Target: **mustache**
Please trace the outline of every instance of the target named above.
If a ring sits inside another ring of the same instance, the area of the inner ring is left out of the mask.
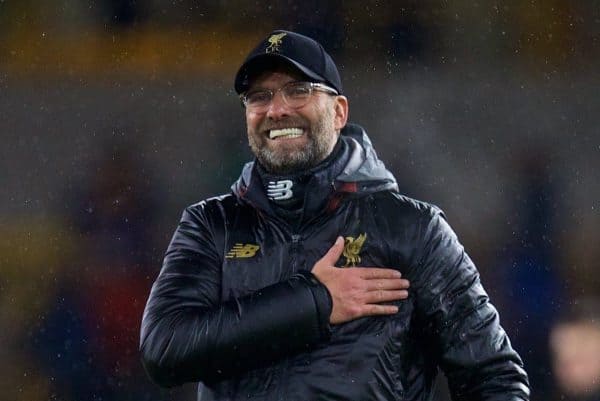
[[[264,123],[260,126],[260,131],[267,131],[275,129],[291,128],[296,127],[307,127],[310,125],[304,119],[300,118],[286,118],[288,119],[278,121],[276,122],[272,121],[268,121]]]

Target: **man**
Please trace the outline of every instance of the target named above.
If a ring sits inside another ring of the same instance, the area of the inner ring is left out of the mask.
[[[187,208],[168,248],[161,273],[153,286],[142,321],[141,349],[148,374],[158,383],[169,387],[194,380],[203,383],[200,399],[224,400],[429,400],[439,366],[446,372],[454,400],[528,400],[528,381],[520,360],[499,324],[498,317],[480,283],[477,271],[437,208],[400,195],[394,178],[377,157],[365,132],[357,125],[347,124],[348,101],[344,96],[339,73],[332,59],[316,41],[293,32],[274,31],[250,53],[238,72],[234,83],[245,108],[249,144],[257,159],[246,165],[231,194],[209,199]]]

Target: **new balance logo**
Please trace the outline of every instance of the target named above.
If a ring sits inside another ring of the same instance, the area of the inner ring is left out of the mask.
[[[283,180],[279,181],[273,181],[269,182],[267,190],[267,194],[270,199],[275,200],[284,200],[289,199],[294,195],[291,189],[293,186],[293,182],[290,180]]]
[[[230,251],[226,254],[225,258],[248,258],[253,257],[260,248],[258,245],[252,244],[248,244],[236,243]]]

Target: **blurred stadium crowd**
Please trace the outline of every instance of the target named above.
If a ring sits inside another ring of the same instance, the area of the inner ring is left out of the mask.
[[[442,206],[477,266],[517,350],[522,354],[532,381],[533,400],[600,400],[600,276],[598,272],[600,225],[600,1],[375,1],[125,0],[1,0],[0,5],[0,291],[0,399],[17,400],[194,400],[194,386],[162,391],[146,379],[137,352],[140,320],[146,297],[182,208],[207,196],[226,192],[250,154],[246,143],[242,110],[232,88],[233,74],[254,42],[276,27],[309,34],[329,48],[338,63],[350,105],[350,120],[364,125],[381,157],[396,175],[403,193]],[[441,384],[439,400],[447,399]]]

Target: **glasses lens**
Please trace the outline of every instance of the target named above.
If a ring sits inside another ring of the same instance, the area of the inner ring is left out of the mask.
[[[288,105],[292,107],[300,107],[304,105],[309,99],[311,94],[312,88],[310,83],[302,82],[296,82],[285,85],[282,89],[282,93]]]
[[[254,109],[258,109],[263,108],[267,106],[271,100],[272,95],[270,91],[256,91],[248,93],[245,97],[245,101],[244,102],[247,108]]]
[[[305,82],[291,82],[276,90],[275,93],[281,91],[281,94],[284,101],[289,107],[295,108],[299,108],[305,105],[310,98],[313,88],[311,83]],[[267,109],[274,96],[274,92],[269,90],[257,90],[247,93],[243,99],[245,107],[254,111],[263,111]]]

